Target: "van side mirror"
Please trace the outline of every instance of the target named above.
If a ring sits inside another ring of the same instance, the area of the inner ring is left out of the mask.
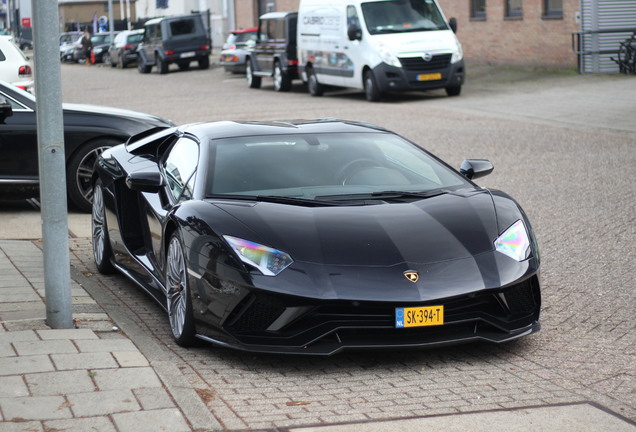
[[[457,33],[457,20],[455,17],[451,17],[448,24],[449,24],[449,26],[454,33]]]
[[[490,161],[483,159],[468,159],[463,161],[459,170],[462,175],[471,180],[478,178],[483,177],[489,174],[493,171],[494,167]]]
[[[362,38],[362,32],[360,27],[353,24],[348,27],[347,35],[348,34],[349,41],[357,40],[361,40]]]
[[[0,123],[4,123],[5,119],[13,115],[13,112],[11,104],[4,98],[0,96]]]

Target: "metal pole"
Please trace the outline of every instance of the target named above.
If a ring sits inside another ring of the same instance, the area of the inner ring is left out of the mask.
[[[109,33],[110,43],[109,50],[114,44],[114,25],[113,4],[113,0],[108,0],[108,12],[109,10],[108,23]],[[112,59],[111,62],[112,64]]]
[[[32,0],[34,44],[36,111],[37,125],[39,174],[44,261],[44,274],[47,324],[52,328],[72,328],[70,265],[68,238],[65,162],[61,83],[61,72],[59,58],[59,16],[57,0]]]

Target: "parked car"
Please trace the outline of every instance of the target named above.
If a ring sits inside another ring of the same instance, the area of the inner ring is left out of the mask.
[[[164,128],[172,126],[171,122],[154,116],[132,111],[88,105],[63,104],[65,154],[67,163],[66,180],[69,200],[80,210],[90,211],[92,196],[92,178],[93,166],[99,154],[106,149],[125,141],[131,136],[155,128]],[[38,152],[36,118],[36,106],[34,96],[5,82],[0,82],[0,147],[2,154],[0,161],[0,191],[17,196],[37,196],[38,188]]]
[[[118,66],[122,68],[126,68],[128,64],[136,62],[137,56],[137,47],[143,38],[144,30],[142,29],[136,29],[138,30],[122,31],[116,36],[112,45],[108,53],[108,59],[104,62],[109,62],[112,67]]]
[[[457,172],[418,145],[384,129],[364,123],[333,120],[283,122],[219,122],[188,125],[137,138],[102,153],[97,161],[92,215],[93,253],[99,272],[121,271],[151,294],[166,311],[175,342],[186,347],[198,338],[223,346],[252,351],[328,355],[344,349],[399,349],[476,341],[507,342],[540,330],[539,253],[530,223],[520,206],[506,193],[482,188],[471,181],[494,170],[487,160],[465,160]]]
[[[153,19],[145,23],[143,40],[138,47],[137,67],[140,73],[150,73],[153,66],[157,66],[160,74],[165,74],[169,72],[170,63],[176,63],[180,70],[187,70],[192,60],[196,60],[200,69],[209,69],[209,56],[211,52],[209,35],[199,14],[192,15],[176,16]]]
[[[0,36],[0,79],[25,90],[32,91],[34,86],[33,67],[31,60],[22,52],[14,42],[12,36]]]
[[[98,33],[91,36],[91,40],[93,47],[92,51],[93,63],[101,63],[104,61],[104,57],[108,52],[111,42],[111,37],[110,33]],[[81,42],[81,37],[80,39],[80,43],[75,46],[73,57],[75,62],[79,62],[85,59],[85,54]],[[115,37],[118,33],[114,33]]]
[[[76,49],[81,49],[81,41],[83,36],[83,32],[73,32],[71,33],[65,33],[60,36],[60,58],[61,62],[76,62],[75,57],[75,53]]]
[[[246,73],[249,88],[260,88],[263,77],[274,77],[274,90],[279,91],[288,91],[291,87],[292,80],[299,78],[298,71],[298,63],[296,47],[297,12],[272,12],[261,16],[259,20],[259,27],[254,48],[250,50],[246,58]]]
[[[245,73],[245,61],[249,43],[253,45],[256,39],[258,28],[255,27],[242,30],[235,30],[231,31],[226,42],[223,46],[220,55],[220,65],[223,66],[226,71],[236,73]]]

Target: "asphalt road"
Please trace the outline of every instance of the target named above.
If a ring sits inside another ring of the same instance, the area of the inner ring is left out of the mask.
[[[495,173],[477,182],[483,186],[506,190],[522,204],[534,225],[541,250],[543,291],[542,332],[503,346],[476,344],[426,351],[347,353],[328,358],[313,358],[247,354],[205,345],[188,351],[172,343],[165,314],[124,277],[87,274],[112,299],[106,307],[125,316],[144,332],[132,338],[149,358],[169,359],[184,374],[222,426],[228,429],[285,427],[559,404],[588,401],[636,421],[636,295],[636,187],[632,184],[636,173],[636,83],[632,76],[584,76],[476,67],[468,69],[468,82],[461,97],[448,99],[442,91],[391,96],[381,103],[367,103],[361,92],[341,91],[313,99],[299,83],[288,93],[276,93],[267,79],[260,90],[249,90],[243,78],[216,69],[143,75],[134,70],[62,65],[63,94],[66,102],[101,104],[144,111],[172,119],[176,124],[213,120],[259,120],[330,117],[368,121],[396,131],[417,142],[457,167],[464,158],[488,158],[494,163]],[[92,270],[89,234],[81,222],[71,225],[73,258]],[[144,351],[146,337],[157,349]],[[11,213],[2,211],[0,221]]]

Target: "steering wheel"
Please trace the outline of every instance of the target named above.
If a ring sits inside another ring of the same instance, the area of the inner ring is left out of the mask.
[[[351,161],[346,164],[340,169],[336,175],[336,178],[339,184],[346,185],[349,179],[361,169],[363,168],[380,166],[377,162],[371,159],[365,158],[359,158]]]

